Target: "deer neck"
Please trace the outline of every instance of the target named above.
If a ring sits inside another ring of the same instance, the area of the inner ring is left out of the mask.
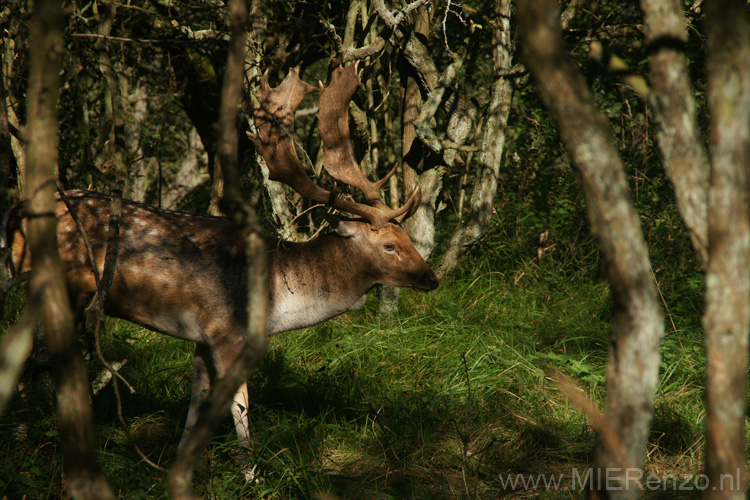
[[[311,326],[343,313],[360,308],[365,303],[367,291],[376,284],[372,270],[354,250],[348,240],[335,234],[326,234],[308,242],[300,243],[281,242],[269,253],[269,293],[268,334],[272,335],[286,331]]]

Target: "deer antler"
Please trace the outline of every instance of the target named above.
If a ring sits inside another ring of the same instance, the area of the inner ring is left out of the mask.
[[[260,105],[255,112],[258,135],[247,134],[257,144],[269,168],[269,178],[287,184],[304,197],[329,205],[339,210],[365,218],[375,230],[384,227],[392,221],[400,223],[413,213],[419,205],[420,194],[417,188],[404,206],[397,209],[391,209],[382,202],[379,192],[386,181],[395,172],[395,168],[377,184],[370,181],[362,174],[355,159],[348,126],[348,104],[360,82],[354,66],[334,70],[331,85],[322,89],[318,114],[320,131],[324,146],[324,164],[331,177],[362,190],[370,206],[343,199],[315,184],[307,175],[295,149],[293,138],[294,114],[304,96],[319,89],[300,81],[298,68],[291,69],[282,83],[276,89],[269,86],[267,73],[263,75],[258,93]]]
[[[266,161],[269,169],[269,178],[287,184],[303,196],[326,204],[331,194],[311,181],[307,176],[296,152],[293,139],[294,123],[294,114],[302,99],[308,94],[319,89],[303,82],[299,78],[299,68],[292,68],[282,83],[277,88],[271,88],[268,82],[268,72],[263,74],[258,92],[259,106],[255,111],[255,118],[258,131],[257,135],[247,134],[255,142]]]
[[[380,191],[389,178],[396,172],[396,166],[379,182],[372,182],[366,178],[359,167],[354,154],[348,123],[348,109],[349,103],[361,82],[357,74],[357,63],[344,68],[340,66],[333,71],[330,84],[321,91],[318,115],[320,135],[323,143],[324,167],[331,176],[340,181],[355,187],[363,192],[368,202],[381,213],[380,218],[386,224],[392,220],[400,222],[411,216],[418,206],[420,199],[420,192],[418,187],[402,207],[392,210],[381,200]]]

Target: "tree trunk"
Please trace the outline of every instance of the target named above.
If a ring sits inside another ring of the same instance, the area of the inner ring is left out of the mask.
[[[266,350],[267,273],[266,258],[267,253],[254,212],[243,203],[239,187],[237,114],[241,96],[244,65],[246,54],[246,32],[247,12],[244,0],[229,0],[230,34],[229,55],[222,88],[219,122],[219,156],[224,182],[221,203],[222,210],[239,225],[246,238],[248,305],[248,327],[245,343],[237,358],[213,387],[207,404],[203,405],[196,425],[192,428],[190,436],[178,455],[168,475],[168,485],[171,497],[175,499],[192,499],[192,472],[202,453],[230,405],[237,390],[246,379],[249,372],[262,358]]]
[[[122,95],[118,73],[114,69],[109,49],[109,41],[105,39],[110,35],[116,11],[116,6],[110,4],[103,7],[104,17],[100,23],[98,31],[102,38],[96,39],[96,47],[100,72],[104,78],[104,98],[102,103],[101,124],[98,150],[101,155],[101,169],[113,173],[118,184],[123,187],[123,192],[128,198],[129,194],[130,178],[126,163],[125,130],[125,124],[123,114]]]
[[[706,4],[708,95],[710,118],[711,187],[709,193],[709,257],[706,275],[706,309],[704,319],[706,358],[706,472],[709,487],[704,492],[704,499],[744,499],[746,448],[744,428],[746,408],[746,373],[748,362],[748,333],[750,329],[750,226],[748,199],[749,188],[748,167],[750,163],[750,42],[747,35],[750,31],[745,1],[712,1]]]
[[[28,240],[32,263],[32,278],[29,290],[30,301],[41,301],[42,318],[52,363],[57,395],[57,422],[62,444],[65,475],[69,491],[74,498],[87,499],[115,498],[113,493],[98,466],[94,451],[94,437],[87,377],[83,359],[77,344],[71,309],[68,299],[56,237],[55,201],[57,152],[57,101],[63,49],[62,8],[56,0],[40,0],[34,3],[34,18],[31,31],[28,115],[28,144],[26,180],[29,213]]]
[[[4,334],[0,346],[0,417],[12,397],[16,394],[21,373],[32,350],[34,335],[38,322],[39,312],[36,303],[32,308],[29,302],[21,320]],[[5,290],[0,290],[0,295],[5,295]]]
[[[305,239],[297,230],[296,217],[292,210],[292,205],[289,200],[289,197],[300,197],[286,189],[283,183],[275,181],[269,179],[269,171],[265,163],[265,159],[259,156],[258,161],[260,167],[263,180],[263,184],[268,195],[278,232],[279,237],[291,241],[301,241]]]
[[[502,75],[511,69],[513,50],[513,44],[510,27],[511,0],[495,0],[495,13],[498,24],[493,33],[493,59],[496,78],[492,88],[476,171],[470,205],[470,214],[467,220],[459,224],[452,236],[447,249],[438,266],[437,273],[441,279],[458,268],[463,257],[469,248],[479,240],[489,229],[497,187],[505,141],[507,123],[514,89],[514,81]]]
[[[525,60],[535,79],[541,96],[558,125],[562,140],[579,174],[591,224],[606,263],[613,301],[613,323],[610,338],[610,353],[607,368],[607,394],[605,420],[619,438],[617,447],[600,440],[593,476],[607,478],[606,482],[593,485],[592,497],[636,499],[642,491],[632,481],[643,468],[647,437],[652,418],[653,398],[658,381],[659,343],[663,333],[662,315],[659,308],[647,250],[637,214],[632,204],[623,164],[606,118],[594,106],[593,96],[566,50],[559,23],[558,4],[553,0],[525,0],[518,3],[519,28],[524,44]]]
[[[9,22],[5,26],[5,32],[0,46],[3,50],[0,59],[0,77],[3,81],[3,95],[7,124],[18,129],[22,128],[14,104],[19,107],[25,96],[14,93],[11,84],[16,73],[23,70],[15,67],[22,65],[15,61],[21,61],[20,52],[26,51],[21,41],[22,37],[19,33],[22,21],[11,16]],[[16,169],[16,178],[17,186],[6,185],[10,189],[17,188],[19,193],[24,193],[26,154],[23,143],[15,136],[9,135],[11,152]]]
[[[402,132],[401,143],[403,193],[406,198],[419,186],[422,196],[419,209],[404,223],[404,227],[417,250],[426,260],[434,247],[434,227],[435,205],[442,183],[439,172],[430,170],[420,173],[424,166],[423,148],[417,138],[415,123],[420,113],[421,98],[419,83],[405,60],[402,72],[403,85],[402,90],[402,119],[401,128]],[[381,290],[379,312],[383,316],[389,316],[397,311],[401,291],[393,287],[383,286]],[[411,37],[429,37],[430,13],[424,5],[414,12],[415,24]]]
[[[250,7],[250,18],[251,26],[248,35],[248,48],[245,64],[245,78],[247,82],[247,93],[250,97],[252,108],[255,109],[258,105],[256,98],[257,90],[262,74],[261,66],[265,49],[265,42],[268,37],[267,32],[268,27],[266,14],[263,10],[265,4],[259,0],[252,0]],[[291,200],[300,200],[299,195],[286,188],[283,183],[268,179],[269,172],[264,159],[257,153],[256,158],[261,172],[263,185],[267,194],[276,223],[281,238],[293,241],[301,241],[307,238],[298,232],[296,221],[297,215],[293,212]]]
[[[11,136],[6,103],[5,91],[2,72],[0,72],[0,212],[5,212],[9,207],[9,199],[8,192],[10,188],[10,179],[11,173],[16,168],[13,155],[11,143]],[[0,62],[2,57],[2,53],[0,53]]]
[[[402,71],[402,77],[403,85],[402,89],[401,140],[402,183],[404,196],[409,196],[419,183],[419,175],[416,169],[420,167],[422,155],[415,144],[416,134],[414,123],[419,114],[419,107],[421,100],[418,82],[413,77],[408,75],[408,71]],[[398,311],[400,296],[400,288],[383,285],[380,292],[379,313],[382,317],[389,317]],[[404,225],[406,230],[420,254],[425,250],[424,246],[419,247],[413,236],[417,236],[421,228],[419,227],[422,220],[414,222],[410,221]],[[424,33],[426,12],[416,12],[416,22]],[[425,211],[422,205],[411,219],[417,218],[419,213]],[[416,36],[417,26],[415,32],[412,36]]]
[[[408,196],[418,185],[422,193],[422,199],[419,209],[403,225],[421,256],[427,260],[435,245],[434,231],[435,203],[442,184],[441,174],[435,169],[427,169],[424,164],[425,152],[421,142],[417,140],[417,134],[415,125],[420,113],[420,108],[422,100],[418,81],[412,76],[407,76],[404,88],[402,119],[402,164],[404,195]],[[412,36],[427,39],[430,34],[430,15],[427,7],[420,7],[415,13],[415,24]]]
[[[702,266],[706,265],[708,254],[708,242],[707,199],[709,176],[709,164],[696,118],[696,108],[690,83],[687,59],[684,50],[687,44],[687,35],[681,3],[677,0],[641,0],[647,43],[650,49],[649,64],[652,93],[650,101],[658,124],[657,139],[662,155],[665,169],[674,186],[678,208],[689,234],[697,257]]]
[[[128,115],[123,127],[123,153],[128,163],[126,167],[130,183],[129,192],[126,198],[141,202],[145,200],[149,187],[157,176],[157,159],[145,157],[142,146],[143,132],[149,120],[149,89],[144,80],[140,80],[135,77],[135,86],[128,91],[127,79],[123,78],[123,86],[127,92],[127,107],[123,106],[121,112]],[[195,178],[201,177],[196,170],[194,174]],[[188,155],[193,151],[189,149]]]

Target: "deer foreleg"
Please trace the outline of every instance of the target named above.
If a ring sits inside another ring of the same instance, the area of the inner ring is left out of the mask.
[[[249,446],[249,441],[250,435],[249,430],[248,411],[249,397],[246,383],[243,381],[234,396],[231,406],[231,412],[234,422],[236,432],[239,443],[244,446]],[[233,341],[219,343],[214,350],[214,359],[217,375],[222,378],[226,370],[234,360],[244,345],[244,338],[241,336],[233,337]]]
[[[231,409],[232,414],[238,439],[241,445],[245,446],[249,446],[250,433],[249,429],[248,411],[249,397],[247,385],[244,381],[235,394]]]

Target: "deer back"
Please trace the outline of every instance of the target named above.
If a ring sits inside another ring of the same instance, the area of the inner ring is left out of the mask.
[[[119,231],[119,249],[112,283],[106,297],[104,312],[180,338],[200,342],[205,340],[203,331],[210,330],[211,316],[229,317],[236,323],[244,322],[244,304],[245,274],[244,243],[231,222],[225,218],[195,215],[164,210],[129,201],[123,200]],[[59,199],[56,206],[58,242],[72,304],[79,315],[97,290],[91,257],[102,276],[110,225],[110,197],[86,191],[71,191],[67,193],[70,206]],[[25,241],[26,214],[22,204],[11,209],[5,234],[12,251],[11,261],[16,273],[30,270],[31,261]],[[71,214],[72,209],[79,222]]]

